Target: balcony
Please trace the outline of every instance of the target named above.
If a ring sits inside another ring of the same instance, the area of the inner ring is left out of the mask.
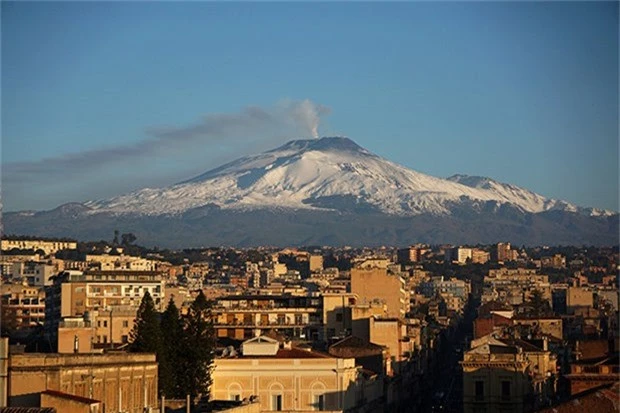
[[[243,322],[243,321],[228,323],[223,323],[218,321],[214,323],[214,328],[233,328],[237,327],[240,328],[300,328],[312,326],[317,326],[322,325],[319,323],[303,323],[271,321],[267,322]]]

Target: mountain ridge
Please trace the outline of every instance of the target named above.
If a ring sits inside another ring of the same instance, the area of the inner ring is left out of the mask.
[[[226,209],[253,209],[281,207],[295,209],[338,208],[335,204],[328,208],[322,200],[355,197],[361,202],[388,214],[410,216],[428,213],[441,215],[450,214],[450,205],[462,199],[466,201],[508,203],[515,205],[527,212],[536,213],[553,209],[558,209],[590,215],[614,215],[609,211],[578,207],[568,202],[551,199],[514,185],[501,183],[490,178],[457,175],[444,179],[424,174],[397,164],[373,154],[346,137],[326,137],[318,139],[292,140],[274,149],[237,159],[192,178],[164,188],[146,188],[105,200],[87,202],[82,204],[92,209],[90,213],[108,212],[117,213],[136,213],[148,215],[176,214],[209,204],[214,204]]]
[[[112,198],[82,203],[67,203],[48,211],[22,211],[3,214],[4,233],[44,236],[65,236],[85,240],[105,239],[116,229],[134,232],[143,245],[179,248],[224,245],[246,246],[259,245],[299,246],[304,244],[361,246],[406,245],[416,242],[470,244],[506,241],[521,245],[561,244],[566,245],[618,245],[618,212],[579,207],[565,201],[551,199],[515,185],[502,183],[489,178],[459,174],[445,179],[423,174],[392,162],[372,153],[344,136],[316,139],[293,140],[271,150],[237,159],[192,178],[164,188],[145,188]]]

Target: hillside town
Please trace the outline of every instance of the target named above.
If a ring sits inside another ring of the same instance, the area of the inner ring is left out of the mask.
[[[1,239],[1,278],[0,411],[77,413],[322,411],[337,412],[561,412],[618,410],[620,329],[618,317],[619,247],[518,246],[505,242],[492,245],[414,245],[403,247],[362,248],[313,246],[292,248],[260,247],[243,249],[226,247],[174,250],[141,247],[135,234],[116,231],[111,241],[79,242],[75,240],[12,236]],[[152,347],[148,331],[162,338]],[[183,337],[194,334],[196,342]]]

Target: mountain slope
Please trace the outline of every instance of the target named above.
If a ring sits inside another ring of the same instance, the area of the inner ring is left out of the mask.
[[[450,215],[455,205],[464,203],[477,210],[491,202],[498,208],[503,204],[510,204],[526,212],[536,213],[556,209],[582,213],[579,208],[566,202],[549,199],[512,185],[500,184],[489,179],[475,182],[462,174],[446,179],[437,178],[411,170],[370,153],[347,138],[334,137],[314,140],[297,140],[261,154],[242,158],[207,172],[197,177],[166,188],[147,188],[107,200],[87,202],[86,206],[94,213],[106,212],[119,214],[132,213],[149,215],[180,214],[192,209],[212,205],[225,209],[246,210],[269,208],[342,210],[356,206],[392,215],[412,216],[427,213],[438,215]]]
[[[315,140],[296,140],[270,151],[236,160],[191,179],[165,188],[144,189],[106,200],[64,204],[50,211],[26,211],[3,214],[4,232],[8,234],[73,237],[82,240],[109,239],[116,229],[134,233],[142,245],[179,248],[225,245],[245,246],[262,245],[350,245],[354,246],[405,245],[417,242],[467,244],[507,241],[519,245],[561,244],[566,245],[618,245],[618,213],[578,207],[567,202],[550,199],[523,188],[482,177],[456,175],[446,179],[432,177],[391,162],[369,152],[346,138],[323,138]]]

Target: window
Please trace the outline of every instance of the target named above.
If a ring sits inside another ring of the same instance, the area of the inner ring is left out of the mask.
[[[475,400],[477,400],[479,401],[484,399],[484,382],[482,381],[476,381],[475,384]]]
[[[103,335],[103,343],[107,343],[107,339],[108,339],[107,335]]]
[[[128,336],[126,335],[122,335],[121,338],[122,343],[128,343]]]
[[[123,326],[124,328],[128,328],[128,320],[123,320]]]
[[[278,411],[282,411],[282,395],[278,394],[279,395],[272,395],[272,403],[271,410]]]
[[[325,395],[323,394],[319,395],[315,395],[314,402],[314,404],[315,410],[320,411],[324,411],[325,409]]]
[[[502,381],[501,384],[501,396],[503,400],[505,400],[510,399],[511,393],[511,385],[510,381]]]
[[[104,320],[103,323],[103,327],[107,327],[107,320]]]
[[[238,401],[242,400],[241,399],[241,398],[240,394],[233,394],[235,395],[231,395],[231,400]]]

